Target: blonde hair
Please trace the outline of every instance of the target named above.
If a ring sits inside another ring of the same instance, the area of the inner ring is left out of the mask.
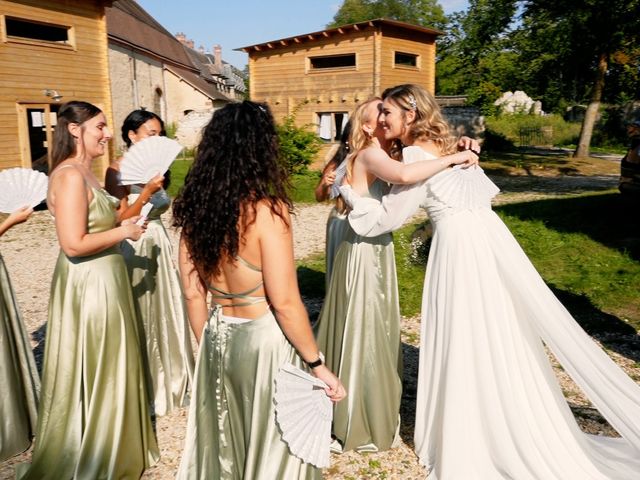
[[[373,140],[372,136],[366,134],[362,126],[371,119],[368,116],[368,107],[375,102],[382,102],[381,97],[372,97],[357,105],[351,116],[351,129],[349,137],[349,141],[350,151],[347,157],[346,178],[350,183],[352,176],[353,165],[358,153],[372,144]]]
[[[412,84],[404,84],[386,89],[382,95],[383,100],[391,100],[405,112],[411,110],[415,111],[415,119],[409,126],[409,135],[412,140],[429,140],[434,142],[439,148],[443,155],[454,153],[457,149],[457,139],[453,135],[448,124],[444,118],[434,97],[422,87]]]

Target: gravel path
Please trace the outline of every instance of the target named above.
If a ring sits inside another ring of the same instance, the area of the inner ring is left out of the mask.
[[[46,212],[36,212],[27,223],[15,227],[0,239],[0,248],[11,277],[33,345],[37,361],[41,365],[46,320],[49,287],[53,269],[59,249],[51,216]],[[403,345],[405,361],[405,374],[401,431],[402,440],[398,448],[378,454],[357,454],[350,452],[333,458],[331,467],[325,471],[325,479],[367,479],[371,478],[404,479],[425,478],[425,470],[419,466],[412,448],[413,422],[415,403],[419,334],[419,318],[404,318],[403,323]],[[565,195],[585,190],[598,190],[612,188],[616,182],[615,176],[565,177],[540,179],[503,177],[495,179],[504,192],[495,201],[499,204]],[[156,425],[161,455],[160,463],[147,471],[143,479],[173,479],[179,463],[186,424],[186,408],[159,419]],[[324,250],[326,219],[332,206],[325,204],[299,206],[294,221],[294,245],[296,258],[301,259]],[[583,395],[560,368],[556,368],[561,383],[584,428],[590,431],[611,433],[589,406]],[[640,381],[640,365],[632,359],[640,353],[637,338],[627,339],[633,351],[628,357],[618,354],[612,354],[615,360],[631,375]],[[15,464],[29,460],[30,452],[0,464],[0,479],[13,478]],[[171,230],[171,237],[176,243],[177,233]],[[317,305],[319,299],[309,299]]]

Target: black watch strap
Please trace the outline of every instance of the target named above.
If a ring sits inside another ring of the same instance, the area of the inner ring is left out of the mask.
[[[311,369],[315,368],[323,364],[323,360],[322,357],[319,357],[318,359],[312,362],[305,362],[308,366]]]

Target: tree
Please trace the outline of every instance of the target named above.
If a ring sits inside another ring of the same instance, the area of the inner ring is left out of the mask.
[[[411,23],[417,25],[434,28],[444,28],[448,22],[441,5],[435,0],[345,0],[327,28],[379,18],[383,18]]]

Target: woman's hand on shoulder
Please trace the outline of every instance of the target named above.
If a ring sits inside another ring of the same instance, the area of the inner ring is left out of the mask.
[[[346,391],[343,385],[337,376],[330,371],[327,366],[323,364],[312,369],[313,375],[324,382],[329,387],[324,390],[332,402],[336,403],[342,400],[347,396]]]
[[[458,142],[458,150],[461,151],[465,150],[469,150],[473,151],[476,155],[480,155],[481,149],[479,142],[475,139],[465,136],[461,136]]]
[[[479,156],[471,150],[464,150],[453,154],[442,157],[441,161],[445,162],[449,165],[461,165],[464,169],[478,164],[479,160]]]

